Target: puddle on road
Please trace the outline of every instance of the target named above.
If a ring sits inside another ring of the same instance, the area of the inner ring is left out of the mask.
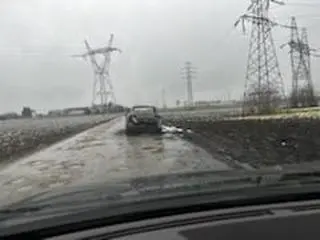
[[[22,187],[18,189],[17,190],[17,191],[22,192],[27,192],[31,190],[32,190],[32,186],[26,186]]]
[[[92,148],[102,146],[105,144],[101,142],[91,142],[93,143],[88,143],[80,145],[80,144],[76,146],[71,146],[66,149],[64,149],[64,151],[73,150],[73,151],[85,149],[83,148]]]
[[[192,170],[192,169],[203,170],[213,169],[218,171],[229,169],[227,165],[214,159],[207,152],[176,136],[174,131],[168,131],[162,135],[150,134],[143,134],[135,136],[127,136],[123,128],[125,122],[121,120],[112,124],[101,125],[69,140],[28,157],[9,166],[0,172],[0,188],[3,190],[0,199],[15,199],[36,193],[40,191],[63,186],[69,184],[83,184],[91,182],[106,182],[110,179],[120,178],[124,178],[173,172],[180,172]],[[25,193],[21,196],[17,194],[18,190]]]
[[[119,136],[126,136],[125,131],[125,129],[120,129],[114,133],[114,135]]]

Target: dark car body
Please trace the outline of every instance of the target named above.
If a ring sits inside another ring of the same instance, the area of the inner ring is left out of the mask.
[[[313,164],[311,168],[306,165],[285,166],[281,171],[269,168],[250,171],[241,169],[224,171],[213,170],[162,174],[124,179],[111,179],[107,182],[93,183],[86,185],[71,186],[43,192],[0,209],[0,239],[42,239],[55,237],[59,239],[188,239],[234,239],[237,235],[244,239],[302,239],[306,233],[315,233],[314,237],[307,239],[317,239],[318,234],[317,230],[320,217],[319,188],[320,167]],[[298,237],[288,236],[288,229],[300,229],[292,232]]]
[[[133,107],[132,107],[128,113],[126,115],[126,133],[130,134],[131,133],[142,133],[146,132],[151,133],[161,133],[162,129],[161,124],[161,116],[159,115],[156,107],[147,105],[138,105]]]

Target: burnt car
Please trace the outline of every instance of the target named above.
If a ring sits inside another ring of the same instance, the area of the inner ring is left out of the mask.
[[[161,133],[162,129],[161,117],[158,113],[157,109],[155,106],[143,105],[136,105],[138,106],[134,106],[127,112],[126,117],[126,132],[127,134],[134,133],[145,133],[143,132],[152,133]]]

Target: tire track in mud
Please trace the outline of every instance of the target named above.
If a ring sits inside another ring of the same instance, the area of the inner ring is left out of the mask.
[[[182,139],[174,134],[126,136],[124,132],[125,121],[123,117],[98,126],[52,146],[31,156],[25,158],[6,167],[0,171],[0,188],[1,192],[0,199],[1,204],[15,201],[42,191],[66,185],[71,185],[84,184],[92,182],[106,182],[110,179],[125,178],[139,176],[145,176],[163,173],[188,171],[195,170],[205,170],[212,169],[218,171],[229,169],[230,167],[224,163],[216,160],[208,153],[199,147],[189,142]]]

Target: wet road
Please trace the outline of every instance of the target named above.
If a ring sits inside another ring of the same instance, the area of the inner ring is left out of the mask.
[[[23,198],[34,194],[40,191],[65,185],[82,184],[92,182],[105,182],[109,179],[122,178],[151,175],[159,173],[178,172],[192,170],[204,170],[213,169],[218,171],[229,169],[226,164],[216,160],[210,155],[202,149],[183,140],[174,134],[168,133],[161,135],[156,135],[126,136],[124,133],[124,118],[120,118],[86,131],[71,138],[58,143],[44,150],[6,166],[0,172],[0,203],[5,204],[16,201]]]

